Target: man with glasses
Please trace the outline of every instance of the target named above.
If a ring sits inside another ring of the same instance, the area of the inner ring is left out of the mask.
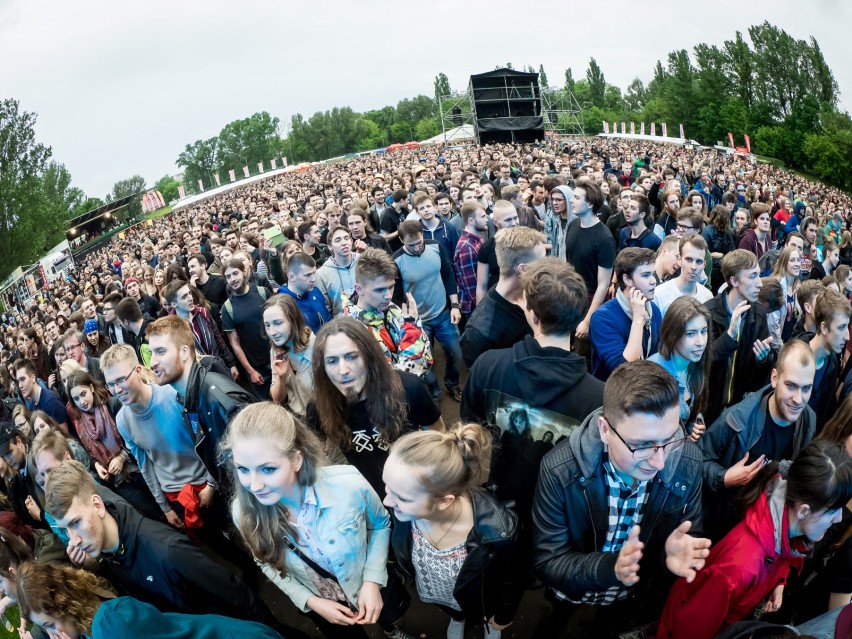
[[[65,359],[74,359],[79,364],[94,378],[99,381],[103,381],[104,377],[100,365],[98,358],[88,356],[85,344],[86,342],[85,337],[81,331],[72,328],[65,333],[62,338],[65,354]],[[57,365],[61,365],[58,356],[57,358]]]
[[[660,365],[644,360],[625,363],[613,372],[604,389],[603,408],[596,411],[543,458],[533,505],[533,562],[555,608],[535,637],[591,636],[610,637],[656,619],[663,604],[671,574],[693,580],[709,552],[710,541],[687,533],[701,527],[701,453],[694,443],[687,441],[679,420],[679,393],[677,383]]]
[[[196,442],[184,422],[183,409],[172,386],[151,384],[145,379],[143,369],[132,346],[125,344],[111,346],[102,356],[103,370],[107,388],[123,405],[115,419],[117,427],[133,457],[137,460],[144,479],[171,526],[184,529],[184,507],[177,498],[187,485],[191,487],[200,507],[210,505],[219,486],[196,452]]]
[[[118,292],[113,292],[106,296],[103,302],[104,318],[106,323],[108,336],[111,344],[117,344],[132,343],[133,337],[122,325],[115,313],[115,307],[123,298],[122,294]]]

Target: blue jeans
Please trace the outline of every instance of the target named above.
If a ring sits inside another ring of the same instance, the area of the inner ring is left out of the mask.
[[[460,335],[457,326],[451,322],[449,309],[445,309],[440,315],[428,321],[422,321],[423,330],[430,340],[433,349],[436,340],[441,344],[445,355],[445,367],[444,384],[448,391],[459,385],[459,373],[462,362],[462,354],[460,346]]]

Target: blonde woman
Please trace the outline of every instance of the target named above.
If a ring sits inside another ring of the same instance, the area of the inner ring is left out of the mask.
[[[404,435],[392,445],[383,473],[386,490],[385,505],[391,509],[396,520],[393,530],[392,547],[398,563],[413,578],[420,600],[437,605],[450,616],[447,639],[463,639],[466,619],[478,624],[484,619],[484,637],[495,639],[501,636],[501,631],[512,623],[522,594],[520,579],[525,572],[517,546],[518,524],[516,515],[480,486],[487,479],[492,435],[477,424],[458,425],[445,433],[423,431]]]
[[[268,401],[247,406],[235,417],[221,446],[223,454],[230,459],[235,489],[231,507],[234,523],[266,576],[291,599],[298,609],[312,618],[326,638],[367,637],[362,625],[379,623],[388,638],[405,639],[412,637],[395,626],[407,606],[405,591],[387,570],[391,521],[377,494],[353,466],[328,466],[320,439],[282,407]]]

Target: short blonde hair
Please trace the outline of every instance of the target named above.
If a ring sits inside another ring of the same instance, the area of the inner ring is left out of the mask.
[[[123,362],[132,362],[134,365],[139,363],[136,353],[132,346],[125,344],[115,344],[106,350],[102,355],[100,359],[100,365],[102,370]]]
[[[50,474],[45,487],[45,510],[56,519],[62,519],[68,511],[75,497],[79,497],[83,502],[97,493],[97,487],[94,480],[79,461],[73,460],[63,460]]]
[[[500,229],[495,236],[495,251],[501,277],[511,275],[519,264],[534,261],[534,249],[547,241],[543,233],[525,226],[515,226],[515,227]]]

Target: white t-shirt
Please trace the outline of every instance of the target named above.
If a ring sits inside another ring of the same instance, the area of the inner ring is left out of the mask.
[[[661,311],[661,315],[665,315],[667,308],[678,298],[684,295],[679,288],[677,279],[672,279],[656,287],[653,301]],[[713,298],[711,291],[704,286],[697,284],[695,292],[692,296],[702,304]]]

